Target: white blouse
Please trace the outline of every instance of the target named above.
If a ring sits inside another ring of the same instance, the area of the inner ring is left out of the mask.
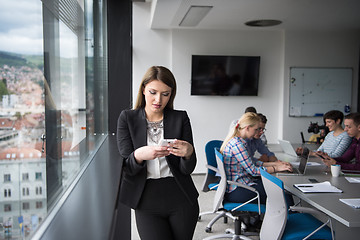
[[[156,158],[152,160],[147,160],[147,179],[156,179],[168,177],[172,177],[173,176],[168,165],[165,157],[159,157],[161,158]],[[158,122],[154,122],[146,121],[148,122],[147,131],[147,145],[150,146],[156,146],[160,143],[163,138],[163,122],[162,120]]]

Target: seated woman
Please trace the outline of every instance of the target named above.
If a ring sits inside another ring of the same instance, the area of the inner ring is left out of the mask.
[[[348,149],[352,140],[349,136],[347,132],[345,132],[342,126],[342,122],[344,117],[342,111],[333,110],[326,113],[323,117],[324,121],[330,132],[325,137],[324,141],[314,154],[326,156],[326,155],[332,158],[338,157],[342,156],[344,152]],[[301,152],[302,148],[298,148],[296,152]]]
[[[272,173],[279,171],[292,171],[291,164],[283,162],[260,162],[262,161],[253,162],[248,152],[247,147],[246,139],[254,137],[259,130],[260,117],[254,113],[245,113],[238,121],[238,123],[231,128],[228,135],[222,145],[220,151],[224,157],[224,165],[227,177],[227,180],[238,182],[251,186],[259,192],[260,196],[260,202],[265,205],[266,199],[266,194],[260,177],[260,169],[261,167],[265,168],[267,172]],[[256,196],[252,191],[233,185],[228,185],[225,195],[225,199],[234,202],[244,202]],[[292,199],[289,198],[288,204],[292,205]]]
[[[341,169],[342,171],[346,170],[357,173],[360,171],[360,153],[359,155],[360,149],[360,113],[351,113],[346,115],[344,120],[345,124],[345,130],[350,137],[353,137],[350,147],[346,151],[341,157],[333,158],[326,156],[324,157],[323,162],[329,167],[332,165],[337,164],[341,165]]]

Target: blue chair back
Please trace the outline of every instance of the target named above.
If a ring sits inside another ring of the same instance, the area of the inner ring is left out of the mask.
[[[207,164],[212,166],[216,168],[217,168],[216,158],[214,150],[214,148],[220,148],[223,142],[224,141],[218,140],[210,140],[205,146],[205,153],[207,161]],[[213,171],[209,169],[208,170],[208,174],[213,175],[217,174]]]

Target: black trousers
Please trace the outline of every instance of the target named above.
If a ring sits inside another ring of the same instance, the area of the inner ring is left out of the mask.
[[[138,208],[135,210],[136,222],[139,235],[142,240],[192,240],[199,213],[199,206],[197,201],[196,204],[191,204],[172,177],[168,178],[154,179],[148,179],[141,199]]]

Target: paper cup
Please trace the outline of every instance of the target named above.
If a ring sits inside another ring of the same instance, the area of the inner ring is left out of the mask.
[[[341,169],[341,165],[331,165],[331,173],[333,177],[338,177],[340,174]]]

